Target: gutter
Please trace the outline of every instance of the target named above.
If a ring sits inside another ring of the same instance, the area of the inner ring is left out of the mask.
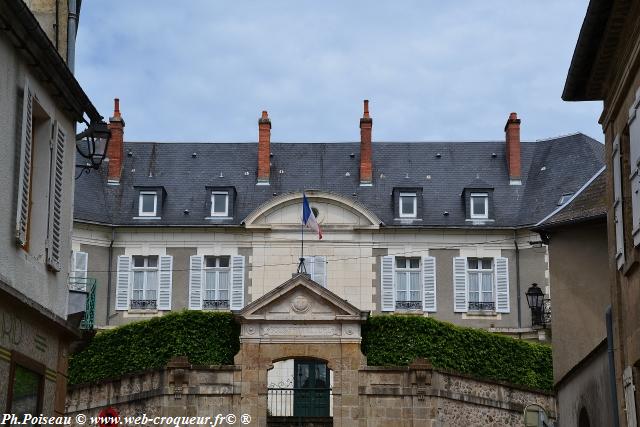
[[[67,37],[67,65],[70,71],[74,74],[75,68],[75,49],[77,29],[78,19],[78,10],[76,0],[68,0],[68,14]]]
[[[111,298],[112,276],[112,270],[113,264],[112,260],[113,256],[113,246],[115,238],[115,229],[116,228],[112,227],[112,233],[108,253],[108,260],[107,283],[107,290],[106,313],[106,321],[105,325],[109,325],[111,305]]]

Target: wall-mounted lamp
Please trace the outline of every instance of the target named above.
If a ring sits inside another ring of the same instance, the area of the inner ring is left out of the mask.
[[[76,148],[80,155],[88,161],[84,164],[77,164],[76,167],[81,169],[76,178],[80,177],[83,172],[89,173],[91,169],[98,169],[102,163],[106,155],[108,144],[111,134],[107,124],[103,121],[91,123],[84,131],[76,135]]]

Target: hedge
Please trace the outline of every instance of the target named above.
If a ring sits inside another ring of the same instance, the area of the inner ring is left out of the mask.
[[[553,386],[551,348],[545,345],[530,343],[476,329],[458,327],[451,324],[424,317],[401,315],[371,316],[363,327],[362,349],[370,366],[406,366],[419,357],[427,358],[434,367],[544,390],[551,390]],[[70,357],[69,384],[94,382],[134,372],[164,367],[171,357],[186,355],[191,363],[198,365],[233,364],[233,358],[239,349],[239,327],[231,313],[217,312],[183,311],[145,321],[141,321],[98,333],[84,349]]]
[[[183,311],[144,321],[132,323],[110,330],[99,332],[83,350],[70,356],[69,367],[69,384],[75,384],[99,381],[108,378],[114,378],[124,374],[163,367],[171,357],[186,355],[191,363],[200,365],[219,364],[233,364],[233,358],[239,349],[239,326],[235,321],[231,313],[217,312]]]
[[[535,344],[476,329],[458,327],[451,324],[424,317],[401,315],[386,315],[384,316],[371,316],[363,328],[363,340],[362,349],[370,366],[401,366],[410,364],[415,358],[423,357],[429,360],[434,367],[490,379],[508,382],[533,388],[550,391],[553,385],[553,378],[551,346]]]

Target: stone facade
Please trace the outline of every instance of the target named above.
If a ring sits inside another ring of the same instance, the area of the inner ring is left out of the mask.
[[[164,369],[127,376],[93,385],[72,386],[67,399],[67,413],[72,416],[82,413],[93,417],[106,407],[113,406],[124,416],[182,416],[249,415],[256,426],[275,425],[275,418],[287,420],[288,415],[269,413],[272,385],[269,377],[275,363],[285,360],[317,361],[326,365],[331,372],[330,409],[323,422],[336,426],[409,426],[422,425],[434,427],[454,426],[524,426],[523,411],[526,405],[535,403],[544,408],[554,419],[554,397],[549,394],[433,369],[427,360],[418,359],[408,367],[369,367],[361,351],[360,325],[368,315],[303,275],[296,276],[247,306],[236,315],[241,325],[241,348],[234,361],[235,366],[191,366],[185,358],[174,359]]]
[[[333,426],[383,427],[396,426],[459,427],[487,427],[524,426],[523,411],[526,405],[535,403],[543,407],[551,417],[555,419],[553,395],[434,369],[424,363],[402,368],[372,367],[361,366],[357,369],[348,369],[343,378],[350,378],[351,383],[335,387],[333,391]],[[267,405],[266,370],[244,374],[245,365],[225,366],[195,366],[178,364],[170,364],[164,369],[127,376],[93,385],[82,385],[70,387],[67,399],[67,415],[74,419],[77,414],[96,416],[103,409],[114,406],[122,416],[175,417],[214,417],[218,414],[252,415],[252,425],[267,426]],[[274,354],[302,354],[325,355],[317,352],[318,346],[287,347],[292,353],[275,350]],[[355,346],[349,358],[359,359],[359,347]],[[240,353],[255,350],[245,346]],[[181,385],[175,385],[178,377]]]

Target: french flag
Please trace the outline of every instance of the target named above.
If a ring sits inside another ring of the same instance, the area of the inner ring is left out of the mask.
[[[302,223],[303,225],[317,232],[320,240],[322,239],[322,231],[312,210],[307,199],[305,194],[303,192],[303,202]]]

